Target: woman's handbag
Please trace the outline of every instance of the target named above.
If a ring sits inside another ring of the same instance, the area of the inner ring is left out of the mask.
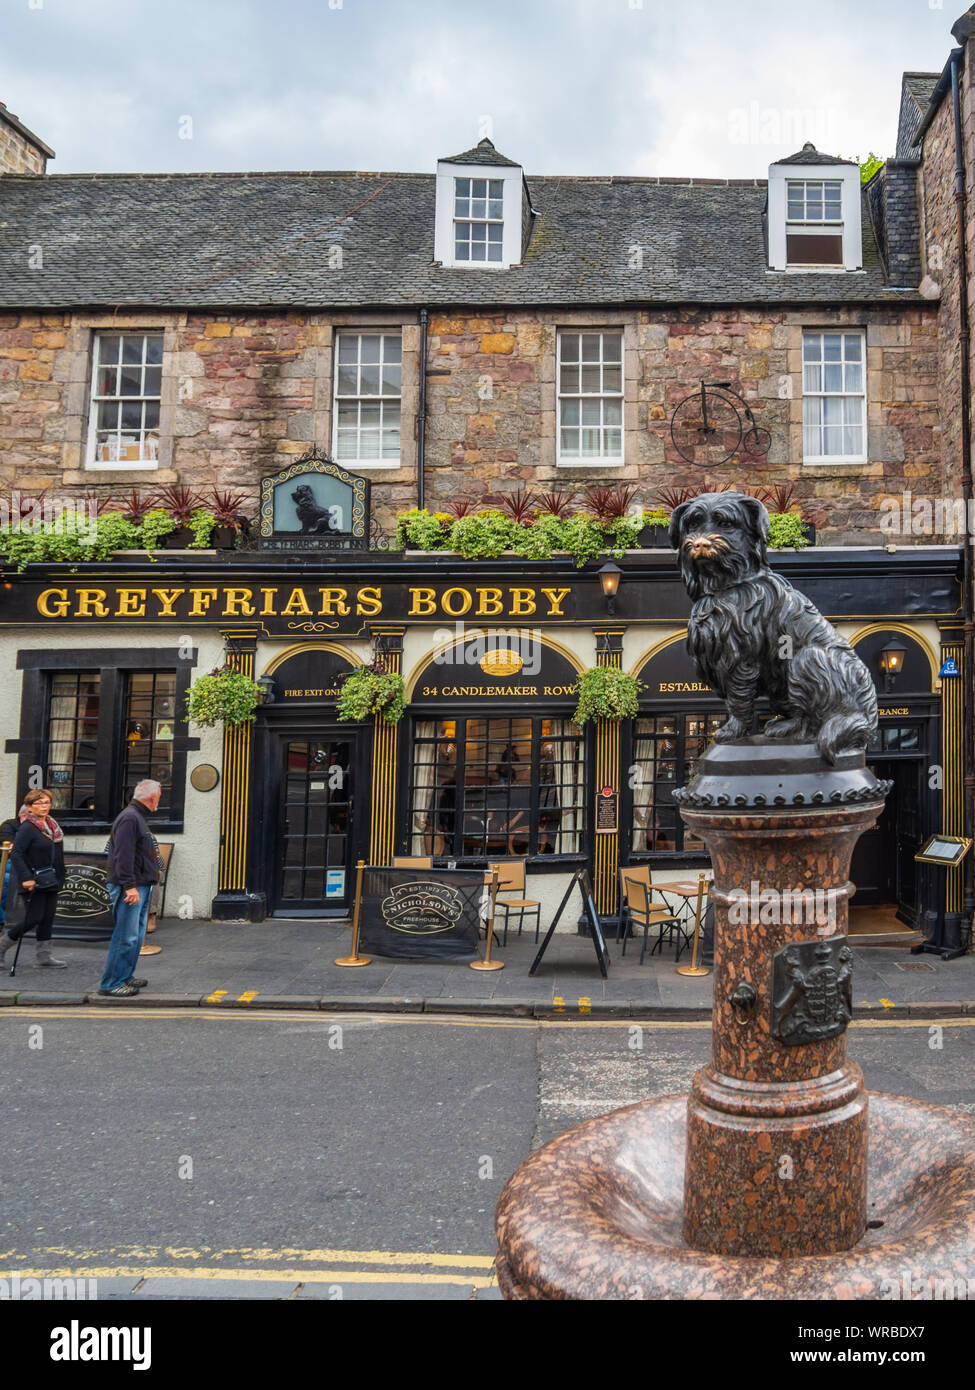
[[[59,888],[58,874],[53,866],[42,866],[34,871],[35,891],[53,891]]]

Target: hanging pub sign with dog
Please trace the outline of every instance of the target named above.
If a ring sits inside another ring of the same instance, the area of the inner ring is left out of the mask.
[[[261,549],[282,551],[332,549],[368,549],[370,533],[369,500],[370,483],[365,479],[350,473],[327,457],[312,450],[278,473],[262,480],[259,525]]]

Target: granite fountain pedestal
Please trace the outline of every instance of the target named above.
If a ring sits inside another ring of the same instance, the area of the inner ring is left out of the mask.
[[[551,1141],[523,1163],[502,1192],[497,1214],[499,1282],[508,1299],[878,1299],[904,1295],[905,1280],[935,1298],[937,1286],[975,1289],[975,1122],[955,1112],[912,1100],[864,1091],[861,1070],[846,1058],[846,1028],[851,1016],[853,955],[846,938],[850,861],[857,839],[879,817],[887,787],[877,782],[856,749],[824,762],[816,746],[755,738],[711,745],[679,799],[686,823],[708,846],[714,871],[715,960],[712,1062],[695,1076],[691,1094],[651,1100],[598,1118]]]

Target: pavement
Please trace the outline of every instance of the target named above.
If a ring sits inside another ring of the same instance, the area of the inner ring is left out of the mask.
[[[349,955],[350,928],[330,921],[276,920],[253,924],[163,919],[147,942],[162,946],[162,954],[140,958],[139,973],[151,982],[136,999],[102,999],[97,992],[108,944],[57,940],[55,955],[70,962],[67,969],[55,970],[35,965],[33,941],[24,944],[16,978],[9,978],[10,955],[0,978],[0,1006],[98,1004],[110,1008],[186,1006],[457,1014],[524,1017],[595,1016],[646,1019],[710,1019],[713,976],[688,977],[677,974],[673,948],[639,963],[639,945],[630,941],[625,958],[613,938],[608,941],[611,962],[607,980],[602,980],[590,938],[562,932],[555,934],[534,977],[528,974],[537,949],[530,930],[494,953],[505,969],[489,972],[471,970],[469,961],[399,961],[376,956],[364,967],[339,967],[334,959]],[[956,1016],[975,1013],[975,953],[948,962],[934,955],[912,956],[907,948],[855,946],[854,999],[856,1017]]]

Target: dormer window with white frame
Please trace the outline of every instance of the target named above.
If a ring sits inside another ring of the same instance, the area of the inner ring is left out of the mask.
[[[861,188],[858,164],[822,154],[808,143],[800,153],[770,166],[768,190],[768,236],[770,269],[791,272],[838,272],[858,270],[862,267]]]
[[[522,167],[498,153],[489,139],[482,139],[475,148],[438,162],[436,178],[436,212],[434,236],[434,259],[444,267],[487,270],[502,270],[521,263],[523,250],[524,210],[530,211]]]
[[[455,178],[454,213],[454,257],[457,262],[500,262],[502,258],[503,231],[504,225],[503,202],[504,181],[500,179],[476,178]]]

